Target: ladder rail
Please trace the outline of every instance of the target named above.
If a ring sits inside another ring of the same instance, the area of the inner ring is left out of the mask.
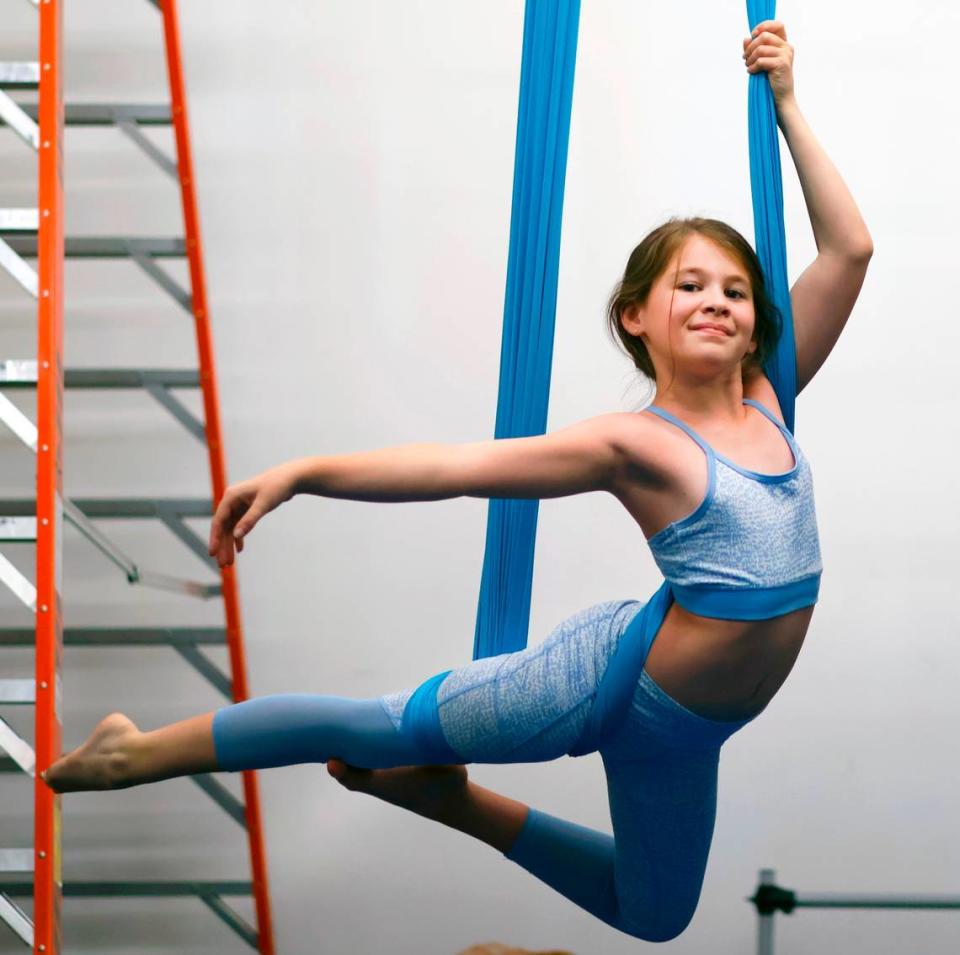
[[[62,753],[62,590],[63,330],[64,193],[63,186],[63,0],[46,0],[38,6],[39,27],[38,160],[38,290],[37,305],[38,339],[36,510],[37,525],[36,556],[37,605],[35,621],[36,631],[35,749],[38,770],[44,770]],[[61,799],[38,776],[34,779],[34,950],[45,955],[59,955],[62,950],[61,922],[62,894]]]
[[[177,174],[182,206],[191,290],[191,306],[195,323],[210,473],[215,507],[219,503],[227,487],[215,365],[207,299],[183,71],[178,14],[175,0],[160,0],[176,149]],[[248,771],[242,774],[246,821],[258,934],[258,947],[262,955],[274,955],[274,946],[258,781],[255,773]],[[248,700],[249,692],[235,566],[221,568],[222,586],[234,701]]]

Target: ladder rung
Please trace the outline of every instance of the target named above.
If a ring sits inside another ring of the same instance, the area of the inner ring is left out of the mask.
[[[186,369],[136,369],[132,368],[68,369],[64,372],[64,387],[76,389],[131,389],[157,385],[167,388],[187,388],[200,386],[200,370]],[[38,380],[38,366],[36,360],[0,360],[0,387],[34,387]]]
[[[184,627],[178,628],[141,628],[137,627],[91,628],[68,628],[63,630],[63,641],[65,647],[118,647],[169,646],[174,647],[221,646],[227,643],[226,629],[221,627],[197,628]],[[0,647],[30,647],[35,645],[35,631],[31,628],[0,628]]]
[[[36,541],[36,518],[15,518],[0,516],[0,542],[11,543],[27,543]]]
[[[153,498],[93,499],[71,498],[71,502],[87,517],[93,519],[140,519],[161,518],[169,512],[184,518],[201,517],[211,517],[214,513],[211,499],[195,498],[176,499]],[[0,499],[0,515],[14,517],[36,516],[36,504],[34,499]]]
[[[0,232],[36,232],[38,228],[38,210],[34,208],[9,208],[0,210]]]
[[[172,881],[168,882],[154,881],[116,881],[92,882],[63,881],[63,897],[84,898],[107,897],[186,897],[213,894],[223,896],[245,896],[252,894],[252,883],[248,881]],[[12,882],[0,885],[1,889],[12,897],[32,896],[33,888],[32,882]]]
[[[0,874],[19,873],[32,873],[34,869],[34,849],[6,849],[0,848]],[[0,883],[0,889],[2,889],[2,883]]]
[[[35,679],[0,679],[0,705],[18,705],[35,703]],[[1,853],[6,850],[0,850]]]
[[[67,126],[112,126],[123,120],[131,120],[139,125],[168,126],[172,122],[170,107],[164,104],[133,104],[86,103],[82,104],[66,104],[65,109],[65,121]],[[37,118],[37,104],[21,104],[25,112],[33,118]]]
[[[39,62],[1,62],[0,67],[0,88],[13,89],[36,88],[39,83]]]
[[[74,237],[65,239],[65,255],[69,258],[131,258],[138,254],[156,258],[182,258],[187,254],[184,240],[180,238],[103,237]],[[38,242],[36,236],[10,235],[6,240],[7,244],[19,255],[25,258],[36,258]]]

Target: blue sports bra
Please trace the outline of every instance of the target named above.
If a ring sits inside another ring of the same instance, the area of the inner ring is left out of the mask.
[[[653,557],[672,589],[676,601],[693,614],[724,619],[753,620],[775,617],[817,602],[822,568],[811,468],[792,435],[765,406],[750,398],[742,401],[754,406],[776,425],[789,444],[795,466],[785,473],[770,475],[747,470],[716,451],[690,427],[670,413],[651,404],[647,409],[685,431],[707,454],[708,482],[705,498],[693,512],[663,528],[648,540]]]

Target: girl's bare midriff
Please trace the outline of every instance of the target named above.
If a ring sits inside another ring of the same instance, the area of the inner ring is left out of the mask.
[[[765,708],[788,676],[800,652],[815,608],[810,606],[777,617],[758,621],[721,620],[692,614],[675,602],[669,609],[644,665],[651,678],[682,705],[705,718],[728,722],[752,717]],[[707,469],[704,451],[681,430],[646,411],[643,433],[637,440],[643,442],[643,471],[617,488],[616,495],[643,531],[646,539],[695,510],[706,494]],[[795,465],[791,450],[779,430],[756,409],[744,406],[744,420],[737,430],[712,430],[708,424],[687,421],[715,450],[747,469],[768,474],[786,473]],[[743,397],[758,400],[783,420],[773,388],[761,374],[744,385]]]

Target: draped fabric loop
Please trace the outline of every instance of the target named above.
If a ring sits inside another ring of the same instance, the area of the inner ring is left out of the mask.
[[[579,17],[579,0],[526,0],[510,231],[495,438],[508,438],[543,434],[546,428],[553,350],[563,201]],[[486,543],[475,632],[473,659],[524,649],[527,643],[535,541],[539,501],[495,498],[489,502]]]
[[[579,0],[526,0],[513,190],[495,438],[507,438],[543,434],[546,427],[555,325],[562,212],[579,18]],[[779,141],[774,99],[766,73],[753,73],[748,80],[749,158],[756,249],[772,299],[782,318],[781,340],[763,367],[776,392],[787,428],[794,433],[796,383],[795,342],[787,272]],[[494,499],[489,502],[485,550],[476,623],[473,659],[522,650],[527,643],[538,510],[538,500]],[[775,16],[776,0],[746,0],[749,29]]]

